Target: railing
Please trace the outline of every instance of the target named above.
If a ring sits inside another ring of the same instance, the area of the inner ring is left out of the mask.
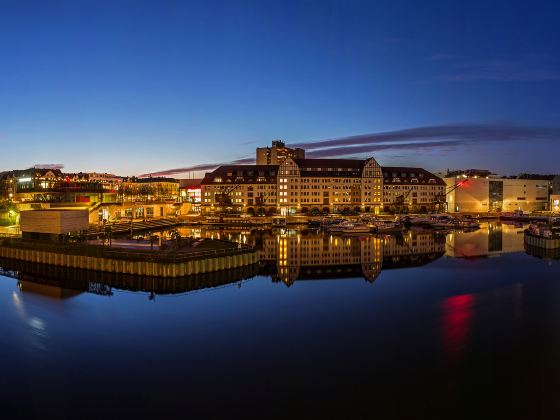
[[[11,237],[13,238],[5,238],[0,240],[0,245],[20,249],[59,253],[70,255],[136,261],[146,261],[166,263],[180,263],[194,260],[236,255],[252,252],[256,249],[251,246],[243,244],[231,244],[232,246],[227,248],[203,250],[199,251],[191,250],[133,250],[113,248],[105,246],[99,245],[80,243],[63,244],[49,241],[33,240],[26,240]]]

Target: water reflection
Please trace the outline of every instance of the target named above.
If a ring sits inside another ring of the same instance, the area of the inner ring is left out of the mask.
[[[457,231],[445,234],[431,231],[408,231],[400,235],[390,235],[338,236],[306,229],[265,230],[181,228],[180,235],[232,240],[256,246],[260,254],[259,265],[203,275],[172,279],[158,279],[128,275],[79,270],[7,260],[0,262],[0,275],[18,279],[21,292],[38,294],[55,299],[67,299],[84,292],[108,296],[113,295],[113,289],[118,289],[149,293],[151,299],[160,294],[178,294],[203,289],[239,283],[258,275],[268,277],[274,282],[281,282],[290,287],[297,281],[354,278],[362,278],[371,283],[375,281],[384,270],[423,266],[443,256],[453,258],[482,258],[517,252],[524,252],[523,226],[519,225],[490,222],[482,225],[481,229],[473,232],[463,232]],[[530,254],[543,258],[553,258],[558,256],[548,254],[544,255],[536,250],[526,250]]]
[[[464,294],[445,298],[442,302],[442,329],[444,356],[444,363],[448,366],[455,364],[462,356],[467,346],[469,331],[471,327],[475,295],[471,294]]]
[[[196,275],[180,278],[154,278],[115,273],[101,272],[29,263],[21,261],[0,259],[0,276],[18,279],[18,287],[23,295],[28,293],[56,300],[69,298],[84,292],[105,296],[110,296],[114,294],[114,289],[148,293],[151,299],[158,295],[180,294],[202,289],[242,283],[245,280],[252,278],[258,274],[258,266],[241,267],[214,273]]]
[[[532,406],[548,407],[549,418],[557,418],[560,341],[560,265],[553,260],[546,264],[525,254],[518,227],[511,225],[484,226],[480,231],[468,233],[407,232],[401,236],[347,237],[324,235],[308,230],[260,231],[197,231],[196,235],[214,235],[255,244],[261,254],[261,265],[188,278],[159,280],[6,261],[0,261],[0,296],[2,377],[8,409],[3,410],[7,419],[10,408],[23,413],[20,417],[76,418],[76,413],[93,413],[90,417],[171,417],[218,418],[257,417],[271,408],[282,417],[324,418],[456,418],[457,409],[466,414],[460,418],[487,418],[483,415],[507,408],[505,418],[536,418]],[[531,408],[525,411],[517,403],[525,403]],[[181,298],[171,298],[178,293],[189,293]]]
[[[524,252],[524,229],[528,226],[495,222],[489,222],[481,225],[481,229],[473,232],[453,232],[448,234],[446,238],[446,245],[445,250],[446,256],[458,258],[465,258],[488,257],[500,255],[505,253]]]

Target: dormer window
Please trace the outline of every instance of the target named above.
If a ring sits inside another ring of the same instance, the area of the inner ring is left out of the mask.
[[[220,183],[222,182],[222,178],[220,177],[215,177],[213,180],[213,182]]]

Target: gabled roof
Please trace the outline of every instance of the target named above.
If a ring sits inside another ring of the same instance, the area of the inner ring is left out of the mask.
[[[439,185],[446,186],[445,182],[441,178],[430,172],[422,168],[406,167],[387,167],[381,167],[385,185],[396,184],[424,184]],[[434,180],[431,183],[430,180]]]
[[[206,173],[200,184],[203,185],[223,183],[241,184],[264,183],[276,183],[278,173],[279,165],[223,165],[211,172]],[[222,180],[219,182],[215,182],[216,177],[217,178]]]
[[[355,159],[295,159],[294,162],[298,165],[302,177],[339,177],[361,177],[363,168],[367,160]]]

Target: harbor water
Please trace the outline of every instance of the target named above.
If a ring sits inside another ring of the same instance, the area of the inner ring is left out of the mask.
[[[303,228],[266,231],[181,228],[181,234],[228,239],[258,246],[261,262],[253,267],[187,279],[158,279],[47,268],[5,260],[0,261],[0,368],[1,398],[6,418],[248,418],[365,418],[388,419],[557,418],[560,408],[557,392],[560,384],[560,260],[524,246],[523,226],[491,222],[472,232],[405,231],[402,235],[370,235],[338,236]]]

